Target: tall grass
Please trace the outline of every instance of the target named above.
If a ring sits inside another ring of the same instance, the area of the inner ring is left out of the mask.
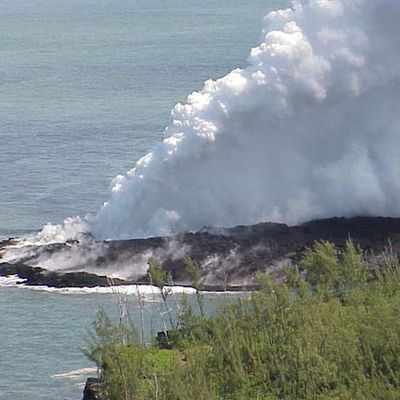
[[[366,257],[350,240],[342,252],[329,243],[319,242],[305,252],[300,264],[287,267],[285,282],[278,281],[269,276],[258,276],[260,289],[249,298],[224,307],[210,317],[195,313],[187,304],[180,317],[179,329],[174,336],[172,350],[159,350],[156,346],[146,347],[142,345],[133,328],[116,326],[103,314],[99,314],[95,324],[95,334],[86,354],[101,367],[105,392],[110,400],[185,400],[194,399],[198,400],[349,399],[400,399],[400,263],[392,252],[378,259]]]

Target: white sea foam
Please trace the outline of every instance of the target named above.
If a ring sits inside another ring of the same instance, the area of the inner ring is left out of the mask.
[[[77,379],[81,380],[81,378],[88,375],[92,375],[97,373],[97,368],[83,368],[70,371],[64,373],[60,373],[51,375],[51,378],[62,379],[71,379],[75,380]]]
[[[28,285],[24,285],[25,280],[20,278],[16,275],[11,276],[0,276],[0,287],[16,287],[30,290],[62,294],[68,295],[85,294],[111,294],[133,296],[143,296],[144,300],[149,301],[160,296],[160,300],[161,302],[160,289],[151,285],[124,285],[101,287],[70,287],[58,288],[39,285],[35,286]],[[193,294],[197,291],[192,287],[180,286],[167,286],[163,289],[165,293],[174,294],[186,294],[188,295]]]
[[[1,276],[0,274],[0,287],[7,287],[18,286],[22,286],[21,284],[25,282],[26,280],[21,278],[17,275]]]
[[[65,295],[106,294],[111,294],[127,296],[141,296],[142,300],[148,303],[153,302],[161,302],[162,300],[160,289],[151,285],[123,285],[103,287],[84,287],[80,288],[76,287],[71,287],[57,288],[39,285],[35,286],[27,285],[23,284],[26,280],[20,278],[16,275],[11,276],[0,276],[0,287],[17,287],[22,289],[45,292]],[[165,286],[163,289],[165,293],[176,295],[193,295],[197,292],[195,288],[187,286]],[[223,292],[219,291],[204,291],[202,292],[208,295],[238,295],[240,296],[250,292],[244,291],[230,291],[228,290]]]
[[[147,296],[157,296],[160,294],[160,290],[156,287],[149,285],[118,285],[120,286],[98,287],[90,287],[78,288],[74,287],[60,288],[56,288],[44,286],[24,286],[33,290],[35,290],[65,294],[119,294],[131,296],[136,296],[140,295]],[[195,289],[190,287],[176,286],[171,287],[165,287],[164,290],[172,294],[191,294],[195,293]]]

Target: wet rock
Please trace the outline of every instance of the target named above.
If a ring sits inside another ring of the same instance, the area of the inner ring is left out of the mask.
[[[83,394],[83,400],[106,400],[106,398],[102,391],[102,386],[101,381],[97,378],[88,378],[86,382],[86,383]]]
[[[112,285],[108,277],[84,272],[78,272],[64,273],[49,271],[39,267],[33,267],[25,264],[19,263],[14,264],[10,263],[0,263],[0,275],[3,276],[17,275],[21,278],[25,280],[24,284],[30,286],[45,286],[57,288],[72,287],[96,287],[100,286],[104,287]],[[113,279],[112,284],[115,285],[125,284],[126,281],[119,279]]]

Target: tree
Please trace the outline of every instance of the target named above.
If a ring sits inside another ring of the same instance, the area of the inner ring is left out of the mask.
[[[205,314],[204,309],[204,305],[202,296],[200,291],[204,288],[201,282],[201,272],[198,264],[189,257],[185,257],[184,260],[184,267],[190,276],[192,280],[193,287],[196,289],[196,295],[201,315],[203,318]]]
[[[303,257],[300,263],[301,267],[305,268],[307,272],[307,280],[315,287],[319,286],[324,288],[328,288],[333,286],[337,286],[339,282],[339,265],[337,251],[334,244],[324,241],[316,242],[312,248],[308,248],[303,254]]]

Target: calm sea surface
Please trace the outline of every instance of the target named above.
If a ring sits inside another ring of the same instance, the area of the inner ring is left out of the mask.
[[[135,161],[162,138],[163,130],[169,119],[169,112],[177,101],[184,102],[188,93],[201,88],[204,79],[221,77],[235,67],[244,66],[250,47],[257,43],[264,14],[270,9],[287,2],[282,0],[0,0],[0,238],[39,229],[46,222],[60,223],[65,217],[96,212],[107,198],[110,179],[132,167]],[[94,366],[78,351],[83,345],[82,336],[100,305],[116,311],[114,296],[101,294],[63,294],[0,286],[0,400],[80,399],[85,371],[73,371]]]
[[[17,288],[2,286],[0,290],[1,317],[0,330],[0,400],[81,400],[85,381],[88,376],[96,376],[95,365],[86,358],[80,350],[86,346],[92,324],[98,309],[103,308],[117,323],[119,314],[119,302],[121,298],[130,316],[135,322],[141,337],[140,310],[136,295],[124,296],[113,294],[102,294],[93,292],[68,294],[68,289],[50,292],[44,289]],[[165,312],[159,295],[155,293],[144,296],[144,327],[145,341],[149,344],[151,336],[155,336],[156,332],[163,329],[161,314]],[[215,307],[235,300],[239,294],[208,294],[205,296],[206,306],[210,313]],[[175,294],[170,297],[168,304],[174,318],[182,300],[182,295]],[[185,296],[193,304],[193,309],[197,310],[197,304],[193,295]],[[170,327],[165,320],[166,328]]]

